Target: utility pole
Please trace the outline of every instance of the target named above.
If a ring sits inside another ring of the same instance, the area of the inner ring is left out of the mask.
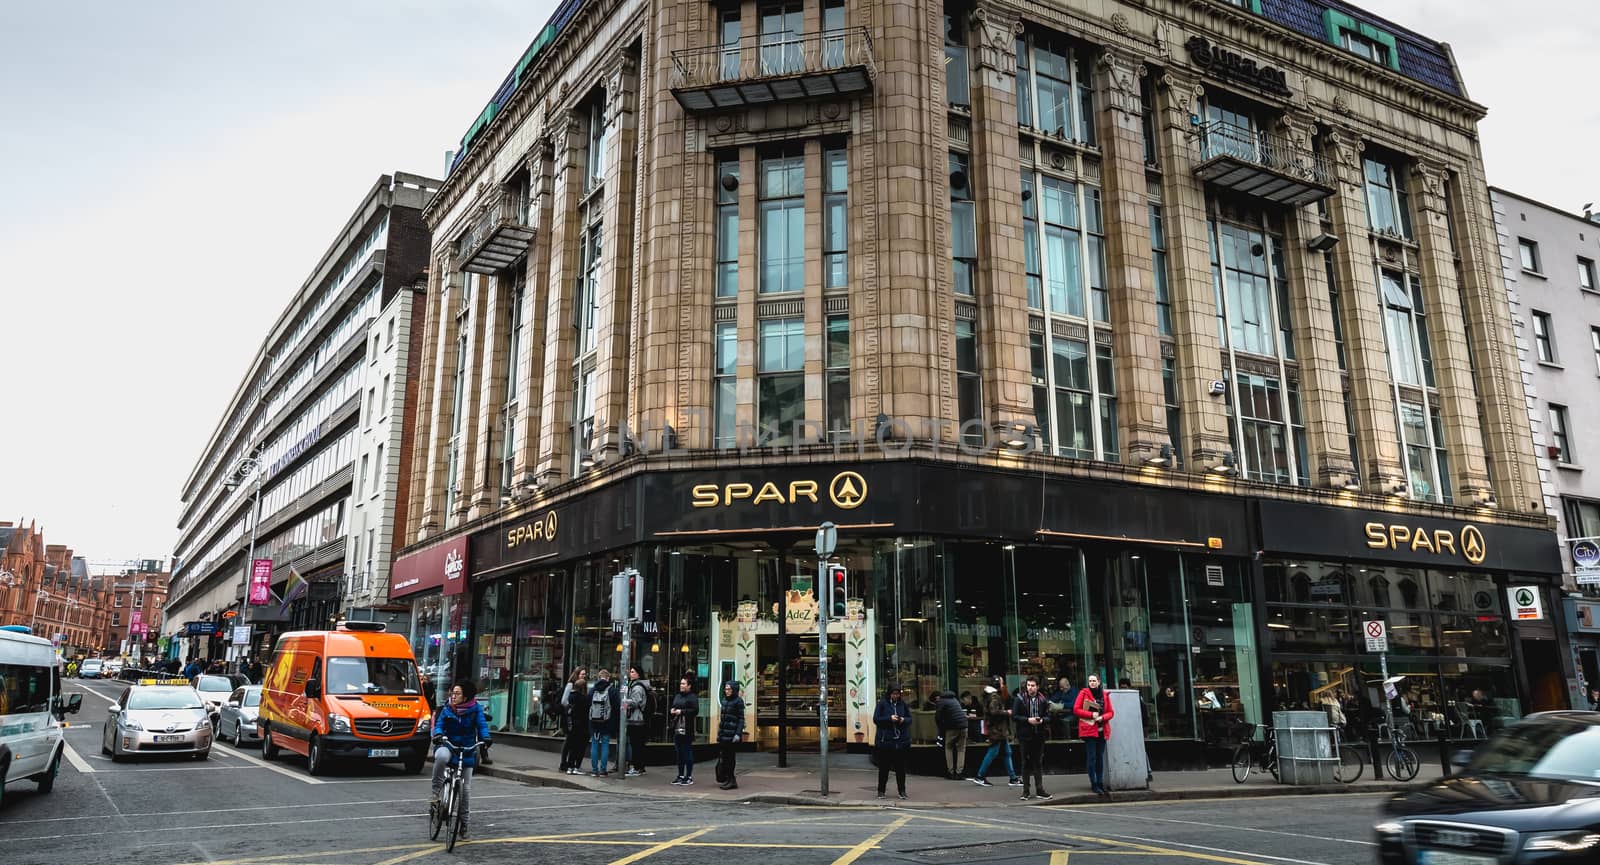
[[[828,573],[828,560],[835,551],[837,544],[837,526],[830,521],[824,521],[816,533],[815,549],[818,555],[818,574],[817,578],[819,647],[818,654],[820,785],[820,794],[825,798],[829,793],[828,755],[829,738],[828,681],[828,628],[831,584]]]
[[[620,667],[614,687],[619,687],[623,689],[619,699],[623,717],[619,719],[618,758],[619,777],[624,781],[627,776],[623,765],[627,760],[627,694],[631,684],[626,681],[631,662],[631,632],[634,621],[642,619],[644,592],[641,576],[636,569],[629,567],[613,577],[613,595],[612,608],[613,620],[620,622],[622,630]]]

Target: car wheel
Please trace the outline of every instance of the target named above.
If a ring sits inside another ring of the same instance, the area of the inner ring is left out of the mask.
[[[211,752],[209,748],[196,754],[194,758],[201,761],[208,760]]]
[[[243,734],[243,726],[242,722],[236,722],[234,733],[233,742],[234,746],[241,749],[244,747]]]
[[[58,749],[47,770],[41,776],[36,776],[39,792],[43,794],[51,794],[59,768],[62,752]]]
[[[420,774],[425,764],[424,758],[420,754],[414,757],[408,757],[405,761],[403,765],[404,772],[408,774]]]
[[[326,759],[319,736],[313,735],[309,742],[307,764],[308,773],[313,776],[320,776],[326,772]]]
[[[268,761],[274,760],[278,754],[278,748],[273,742],[271,731],[267,728],[262,730],[261,735],[261,755],[263,760]]]
[[[107,733],[102,735],[101,753],[104,755],[112,754],[111,749],[107,743],[110,731],[108,726]]]
[[[122,762],[125,758],[121,751],[119,741],[115,733],[113,735],[111,753],[111,759],[115,762]]]

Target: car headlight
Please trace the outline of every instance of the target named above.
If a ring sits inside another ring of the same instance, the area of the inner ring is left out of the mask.
[[[138,722],[134,720],[125,718],[121,722],[123,729],[129,731],[142,731],[143,729],[142,725]]]
[[[1403,822],[1395,821],[1384,821],[1374,825],[1374,830],[1377,834],[1385,836],[1398,836],[1403,834],[1404,828]]]
[[[1575,853],[1593,849],[1600,845],[1600,833],[1586,830],[1536,834],[1529,837],[1524,846],[1524,851],[1539,851],[1569,853]]]
[[[348,733],[352,731],[350,720],[347,716],[336,714],[330,715],[330,731],[337,732]]]
[[[431,715],[424,715],[419,720],[413,733],[420,733],[427,732],[431,727],[432,722]]]

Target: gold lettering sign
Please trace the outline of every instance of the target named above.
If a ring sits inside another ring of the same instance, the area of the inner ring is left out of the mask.
[[[511,527],[506,533],[508,549],[513,549],[525,543],[544,542],[553,542],[557,536],[558,520],[556,511],[550,510],[543,518],[521,525]]]
[[[1459,534],[1446,529],[1429,530],[1419,527],[1414,528],[1403,524],[1388,524],[1377,522],[1369,522],[1363,527],[1367,545],[1370,549],[1385,550],[1407,550],[1438,555],[1460,556],[1472,564],[1480,564],[1486,559],[1486,542],[1480,529],[1470,524],[1463,526]]]
[[[783,483],[772,481],[742,481],[723,484],[707,483],[693,485],[691,489],[691,505],[695,508],[730,507],[736,504],[765,505],[790,505],[805,501],[815,504],[819,503],[822,487],[817,480],[796,480]],[[828,484],[827,493],[833,504],[844,509],[855,509],[865,500],[867,493],[866,480],[854,471],[844,471],[837,474]]]

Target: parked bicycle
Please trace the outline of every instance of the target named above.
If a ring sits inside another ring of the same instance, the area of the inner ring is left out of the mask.
[[[1232,773],[1236,782],[1243,783],[1248,777],[1253,768],[1258,768],[1271,772],[1276,779],[1278,772],[1278,755],[1276,744],[1275,732],[1270,725],[1247,724],[1241,728],[1241,743],[1235,751],[1232,762]],[[1254,737],[1257,729],[1264,731],[1263,742],[1256,742]]]
[[[442,829],[447,827],[446,850],[452,852],[464,820],[459,806],[464,795],[464,774],[460,770],[460,764],[463,758],[479,749],[482,743],[478,741],[467,747],[459,747],[444,741],[445,746],[451,751],[450,763],[445,768],[444,781],[437,806],[430,806],[430,840],[437,840]]]
[[[1420,769],[1420,762],[1416,753],[1406,745],[1406,725],[1397,725],[1391,732],[1391,748],[1385,759],[1385,768],[1394,779],[1401,781],[1409,781],[1416,777]]]
[[[1334,767],[1334,779],[1338,782],[1348,784],[1353,783],[1361,777],[1365,769],[1366,759],[1362,753],[1364,746],[1343,744],[1341,740],[1341,732],[1336,726],[1333,731],[1333,740],[1334,752],[1339,758]]]

